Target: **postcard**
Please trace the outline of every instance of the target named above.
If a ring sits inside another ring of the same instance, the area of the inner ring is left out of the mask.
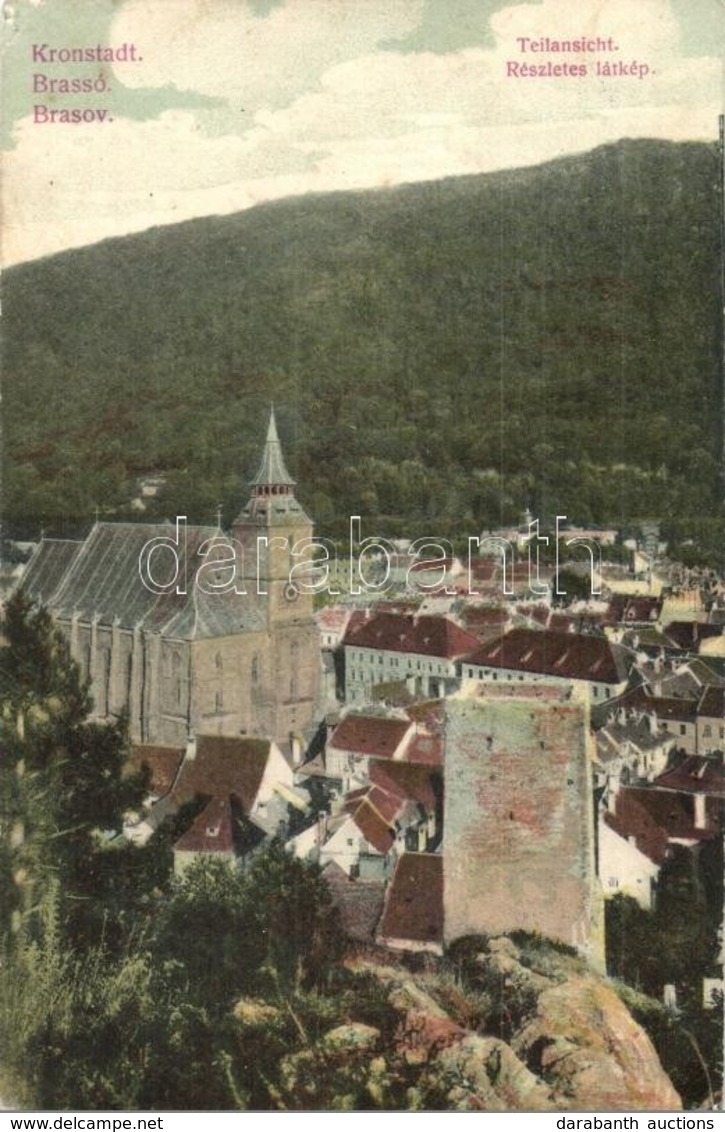
[[[69,1112],[404,1111],[557,1113],[557,1128],[632,1127],[623,1115],[698,1111],[679,1127],[711,1129],[722,1098],[725,635],[723,348],[723,6],[712,0],[10,0],[2,5],[3,444],[0,681],[0,1098],[5,1109]]]

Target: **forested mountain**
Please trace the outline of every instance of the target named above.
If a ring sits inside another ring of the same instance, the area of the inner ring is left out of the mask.
[[[246,494],[245,481],[254,474],[271,399],[301,498],[324,531],[342,530],[350,512],[375,519],[376,533],[476,533],[481,523],[514,518],[527,503],[538,516],[557,511],[588,522],[706,512],[714,506],[721,420],[718,163],[714,145],[625,141],[541,166],[388,189],[287,199],[229,216],[206,218],[109,241],[14,268],[6,276],[4,303],[4,508],[11,531],[28,534],[88,525],[97,504],[104,517],[123,516],[142,473],[167,473],[157,513],[208,521],[221,501],[228,520]]]

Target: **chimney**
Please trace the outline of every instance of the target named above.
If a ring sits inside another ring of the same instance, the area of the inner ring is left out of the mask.
[[[695,828],[699,830],[703,830],[707,828],[706,804],[706,795],[703,793],[696,793],[694,796],[694,820]]]
[[[299,767],[302,761],[302,744],[299,735],[290,732],[289,736],[290,752],[292,760],[292,764],[294,768]]]
[[[184,756],[184,760],[195,760],[197,749],[197,743],[195,733],[190,731],[188,735]]]
[[[318,845],[322,847],[327,837],[329,815],[327,811],[323,810],[318,812]]]

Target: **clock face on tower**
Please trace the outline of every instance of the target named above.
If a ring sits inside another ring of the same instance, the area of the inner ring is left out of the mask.
[[[299,595],[299,591],[293,583],[288,583],[284,589],[284,596],[287,602],[292,603],[298,599]]]

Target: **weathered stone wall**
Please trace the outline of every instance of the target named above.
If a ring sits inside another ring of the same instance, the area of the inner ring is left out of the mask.
[[[450,941],[469,932],[501,933],[515,929],[536,931],[589,952],[594,962],[603,964],[601,937],[601,899],[595,873],[592,780],[588,746],[587,706],[574,690],[550,686],[505,689],[482,684],[478,694],[453,698],[447,703],[445,764],[444,873],[445,940]]]

